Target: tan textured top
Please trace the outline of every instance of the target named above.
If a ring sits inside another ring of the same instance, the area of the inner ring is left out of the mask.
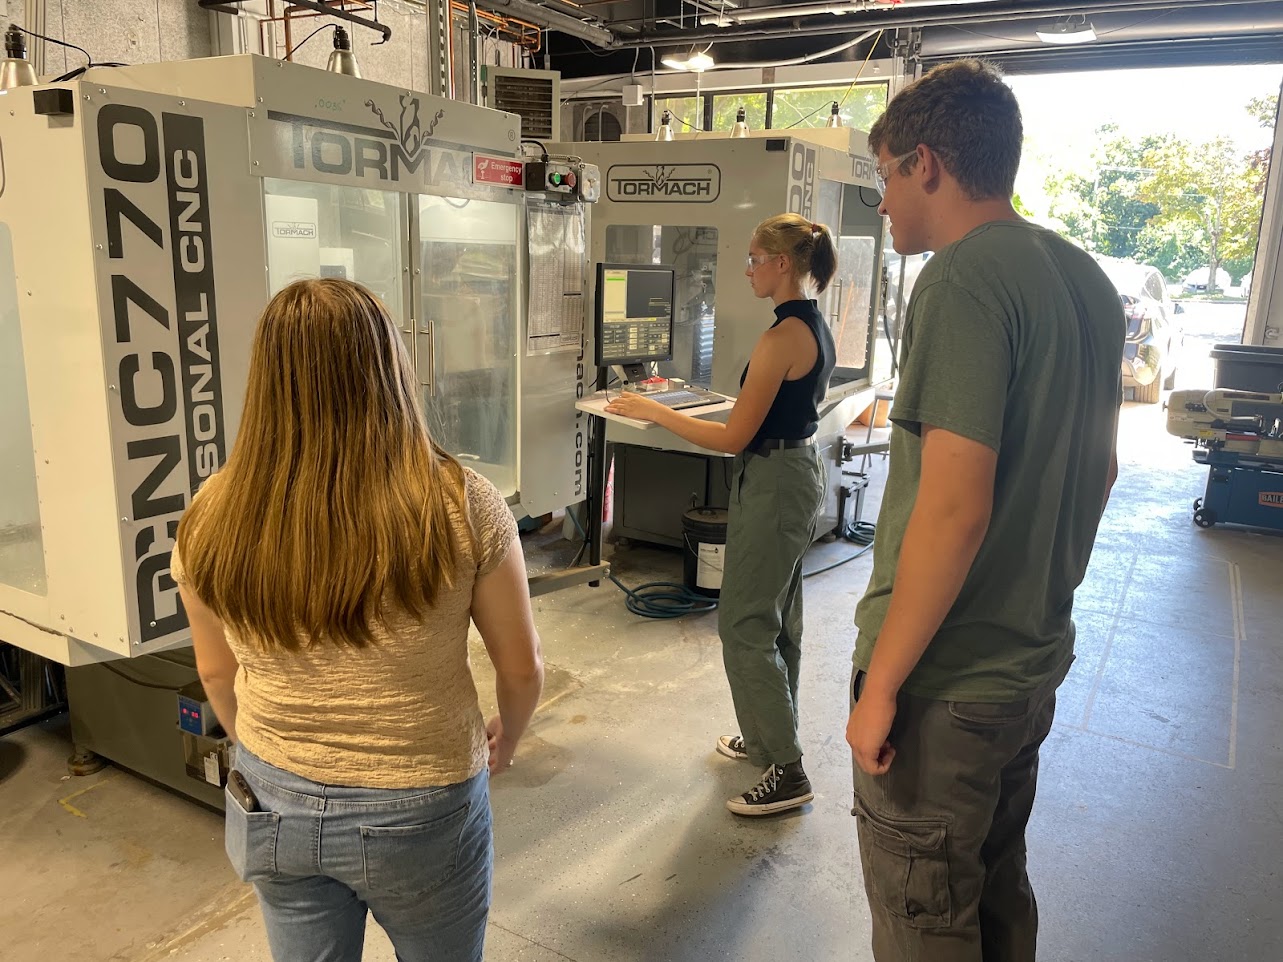
[[[323,784],[378,788],[414,788],[460,783],[477,774],[488,764],[487,737],[469,664],[467,642],[473,589],[477,577],[495,570],[503,561],[516,535],[516,523],[500,492],[487,480],[465,467],[467,504],[472,524],[454,507],[449,508],[461,551],[453,587],[443,587],[432,613],[421,623],[407,616],[390,619],[390,632],[374,627],[376,642],[361,649],[342,646],[304,644],[298,651],[264,650],[227,632],[227,641],[240,664],[234,687],[238,703],[237,734],[247,750],[268,763]],[[170,568],[175,580],[184,584],[186,576],[175,549]]]

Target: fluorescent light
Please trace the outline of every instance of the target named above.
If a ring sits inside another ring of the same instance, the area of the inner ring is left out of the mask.
[[[661,57],[661,64],[672,69],[696,72],[702,72],[715,67],[715,60],[705,51],[697,51],[693,50],[686,56],[679,53],[671,53]]]
[[[1076,24],[1062,22],[1037,30],[1036,35],[1040,41],[1050,44],[1065,45],[1088,43],[1096,41],[1097,36],[1091,23],[1084,21]]]
[[[687,69],[697,72],[701,72],[714,67],[715,63],[714,59],[706,52],[700,51],[692,54],[687,62]]]

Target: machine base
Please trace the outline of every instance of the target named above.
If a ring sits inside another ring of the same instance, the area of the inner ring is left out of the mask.
[[[1204,497],[1195,502],[1193,521],[1201,527],[1209,528],[1218,523],[1230,523],[1283,531],[1283,465],[1244,462],[1231,454],[1210,453],[1195,459],[1209,465],[1209,476]]]
[[[223,809],[223,788],[193,776],[189,771],[186,746],[178,722],[178,691],[198,680],[192,649],[182,649],[161,654],[141,656],[130,660],[74,667],[67,670],[68,703],[75,753],[67,764],[72,774],[91,774],[95,760],[101,768],[103,759],[218,810]]]

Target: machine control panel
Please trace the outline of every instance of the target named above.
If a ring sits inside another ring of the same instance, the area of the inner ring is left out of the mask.
[[[557,194],[591,203],[598,200],[600,193],[600,174],[598,166],[577,160],[550,159],[526,163],[525,182],[527,190]]]

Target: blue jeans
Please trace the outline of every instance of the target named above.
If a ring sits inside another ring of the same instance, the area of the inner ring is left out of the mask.
[[[240,747],[236,765],[257,798],[259,811],[248,813],[227,794],[226,851],[238,876],[256,886],[274,962],[346,962],[361,959],[368,910],[390,937],[400,962],[481,962],[491,888],[493,849],[487,771],[463,783],[446,786],[391,790],[327,786],[271,766]]]

